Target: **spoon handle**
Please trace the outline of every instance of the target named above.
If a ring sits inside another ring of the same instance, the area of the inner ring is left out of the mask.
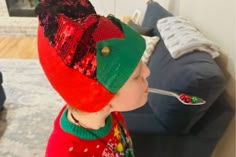
[[[164,95],[176,97],[177,96],[178,98],[178,95],[176,93],[164,90],[153,88],[148,88],[148,91],[152,93],[155,93]]]

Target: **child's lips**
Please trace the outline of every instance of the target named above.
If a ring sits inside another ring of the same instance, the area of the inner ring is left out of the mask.
[[[148,88],[149,86],[147,82],[146,90],[143,92],[147,94],[149,93]]]

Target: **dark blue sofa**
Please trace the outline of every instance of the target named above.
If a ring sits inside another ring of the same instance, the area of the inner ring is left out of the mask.
[[[148,64],[151,74],[148,80],[150,87],[159,88],[182,93],[186,93],[204,98],[207,103],[201,106],[186,106],[182,104],[176,99],[171,97],[152,94],[149,95],[147,104],[143,107],[133,111],[123,113],[132,136],[136,157],[210,157],[217,143],[223,134],[234,114],[233,110],[222,95],[225,87],[225,79],[224,75],[219,67],[211,57],[211,56],[202,51],[195,51],[176,60],[172,58],[161,39],[158,43],[152,56]],[[167,11],[155,2],[147,3],[147,8],[142,26],[143,27],[152,29],[152,36],[156,35],[160,37],[156,24],[159,19],[173,15]]]
[[[0,113],[3,109],[3,104],[6,98],[6,96],[3,88],[2,85],[3,81],[2,74],[0,71]]]

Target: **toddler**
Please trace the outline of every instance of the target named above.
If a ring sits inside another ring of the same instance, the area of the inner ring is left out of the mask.
[[[39,59],[46,76],[53,87],[65,101],[66,105],[60,111],[54,123],[54,128],[49,138],[45,155],[47,157],[134,157],[131,139],[124,120],[120,112],[133,110],[145,104],[147,100],[148,90],[148,84],[146,78],[149,76],[150,72],[146,65],[140,60],[145,49],[145,42],[141,35],[122,22],[118,19],[111,15],[107,17],[101,16],[96,13],[91,3],[87,0],[41,0],[36,7],[36,11],[39,20],[38,33],[38,45]]]

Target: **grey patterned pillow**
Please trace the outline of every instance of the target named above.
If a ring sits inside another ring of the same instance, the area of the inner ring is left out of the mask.
[[[160,39],[158,36],[155,36],[151,37],[142,35],[142,36],[145,40],[146,44],[146,48],[142,57],[142,61],[146,63],[148,63],[151,56],[154,51],[154,50],[156,46],[156,45]]]

